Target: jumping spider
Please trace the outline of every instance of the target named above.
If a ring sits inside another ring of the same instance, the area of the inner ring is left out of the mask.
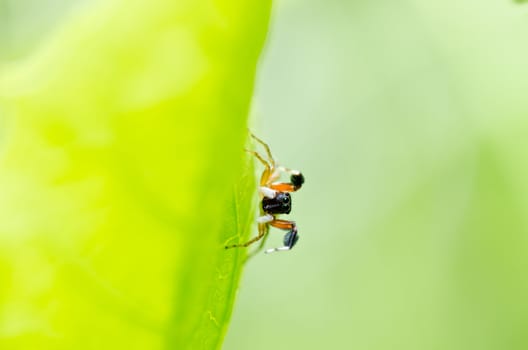
[[[260,179],[259,196],[261,202],[260,211],[260,215],[257,220],[258,226],[258,235],[247,242],[242,244],[236,244],[224,247],[227,249],[238,247],[246,247],[262,239],[262,240],[257,252],[262,249],[269,232],[270,226],[286,231],[283,241],[284,246],[266,250],[265,253],[291,250],[297,242],[299,238],[297,227],[295,222],[275,218],[280,214],[289,214],[291,210],[291,198],[290,193],[299,190],[302,186],[304,182],[304,177],[300,171],[290,169],[277,165],[271,153],[269,146],[255,135],[250,134],[250,136],[263,146],[267,154],[267,160],[255,151],[245,150],[253,155],[265,166]],[[290,182],[275,182],[283,172],[290,176]]]

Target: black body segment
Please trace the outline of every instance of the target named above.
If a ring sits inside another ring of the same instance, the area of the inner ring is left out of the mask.
[[[293,185],[294,185],[295,189],[297,189],[301,188],[304,183],[305,180],[303,175],[301,174],[303,173],[299,173],[297,174],[293,174],[290,176],[290,180]]]
[[[291,197],[289,193],[283,192],[278,192],[275,198],[270,198],[264,197],[262,200],[262,208],[265,213],[272,214],[289,214],[291,210]]]

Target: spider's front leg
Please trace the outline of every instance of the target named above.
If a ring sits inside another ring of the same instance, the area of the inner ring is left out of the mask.
[[[283,247],[272,248],[265,251],[266,255],[267,254],[280,251],[288,251],[292,249],[298,241],[299,237],[296,224],[294,221],[283,220],[279,219],[275,219],[269,223],[272,227],[278,228],[282,230],[288,231],[284,237],[283,241],[284,245]]]
[[[268,184],[268,188],[281,192],[295,192],[301,188],[305,181],[304,177],[300,171],[287,168],[283,167],[279,167],[276,169],[280,172],[284,172],[290,175],[290,183],[274,183]]]

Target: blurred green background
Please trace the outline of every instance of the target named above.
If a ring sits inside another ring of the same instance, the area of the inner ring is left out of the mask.
[[[528,324],[528,8],[506,0],[478,1],[438,0],[380,1],[282,1],[275,1],[271,30],[260,68],[255,104],[255,130],[268,142],[281,163],[304,171],[307,184],[295,195],[290,217],[298,222],[301,240],[291,253],[256,257],[246,268],[224,349],[528,349]],[[272,232],[269,245],[278,244],[283,234]]]
[[[283,165],[303,170],[307,183],[294,197],[292,217],[299,225],[301,239],[293,252],[255,257],[246,267],[224,349],[528,349],[528,153],[528,8],[507,0],[410,0],[404,1],[276,0],[268,44],[261,61],[254,104],[253,130],[270,144],[275,155]],[[61,14],[84,1],[14,1],[0,1],[17,13],[0,19],[0,26],[14,31],[0,41],[8,50],[0,50],[0,58],[20,57],[48,31]],[[282,233],[272,231],[268,246],[276,246],[282,239]],[[16,16],[17,24],[4,22]]]

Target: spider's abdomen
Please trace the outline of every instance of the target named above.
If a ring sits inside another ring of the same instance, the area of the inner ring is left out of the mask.
[[[275,198],[268,198],[266,197],[262,199],[262,208],[264,212],[271,214],[289,214],[291,210],[291,198],[289,193],[283,192],[278,192]]]

